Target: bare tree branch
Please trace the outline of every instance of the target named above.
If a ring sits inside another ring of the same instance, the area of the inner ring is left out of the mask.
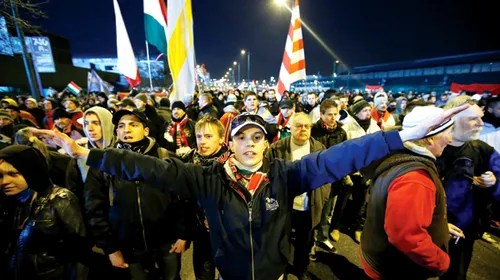
[[[3,16],[6,20],[8,27],[14,27],[16,22],[23,31],[28,33],[32,33],[39,34],[42,29],[38,26],[34,25],[29,21],[33,19],[46,18],[46,14],[41,10],[40,5],[48,2],[46,1],[39,3],[34,1],[24,0],[0,0],[0,16]],[[19,17],[14,17],[12,13],[12,9],[11,3],[18,9]],[[23,16],[28,18],[26,19],[22,18]]]

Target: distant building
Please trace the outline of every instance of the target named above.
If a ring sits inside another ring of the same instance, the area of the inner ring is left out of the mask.
[[[381,85],[387,90],[392,90],[393,92],[415,90],[423,92],[432,91],[442,91],[449,90],[452,82],[463,84],[481,83],[488,84],[500,84],[500,50],[484,52],[409,61],[404,62],[381,64],[355,67],[350,70],[339,67],[339,73],[335,79],[333,76],[309,75],[305,81],[300,81],[293,84],[295,91],[315,89],[317,87],[319,92],[325,88],[337,88],[364,89],[366,85]]]

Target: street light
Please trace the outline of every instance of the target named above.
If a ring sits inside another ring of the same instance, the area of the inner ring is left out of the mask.
[[[250,52],[248,52],[245,50],[241,50],[241,54],[243,55],[248,54],[247,59],[247,68],[248,66],[247,73],[247,79],[250,80],[250,68],[251,70],[250,63]]]

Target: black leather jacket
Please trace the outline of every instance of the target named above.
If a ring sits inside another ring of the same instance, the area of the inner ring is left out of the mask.
[[[147,252],[162,245],[172,243],[179,239],[186,240],[184,213],[184,204],[178,197],[170,192],[162,192],[152,188],[146,184],[136,181],[125,181],[90,167],[84,187],[83,195],[84,199],[85,216],[89,225],[89,235],[94,243],[108,255],[120,250],[128,263],[140,262]],[[167,151],[160,148],[152,139],[144,154],[158,158],[166,158]]]
[[[8,249],[10,257],[9,268],[10,272],[9,279],[78,279],[82,277],[81,270],[82,266],[78,264],[85,249],[85,228],[79,205],[78,200],[71,191],[55,186],[49,186],[42,192],[37,193],[34,200],[29,199],[26,203],[16,203],[15,207],[11,209],[12,229],[10,233],[10,243]]]

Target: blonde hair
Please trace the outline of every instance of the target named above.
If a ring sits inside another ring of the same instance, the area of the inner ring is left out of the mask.
[[[24,145],[32,147],[40,151],[44,157],[48,165],[49,163],[50,165],[49,155],[49,151],[47,145],[41,140],[31,133],[28,128],[23,128],[16,133],[14,137],[15,142],[13,142],[17,145]]]
[[[210,125],[216,128],[220,138],[223,138],[225,134],[225,129],[221,121],[213,117],[209,116],[205,116],[200,120],[196,122],[195,128],[195,132],[198,133],[202,128],[207,126]]]
[[[307,119],[309,124],[312,124],[312,121],[309,115],[303,112],[298,112],[300,113],[295,113],[292,117],[291,121],[290,119],[292,125],[294,125],[297,118],[301,118],[302,117]]]

